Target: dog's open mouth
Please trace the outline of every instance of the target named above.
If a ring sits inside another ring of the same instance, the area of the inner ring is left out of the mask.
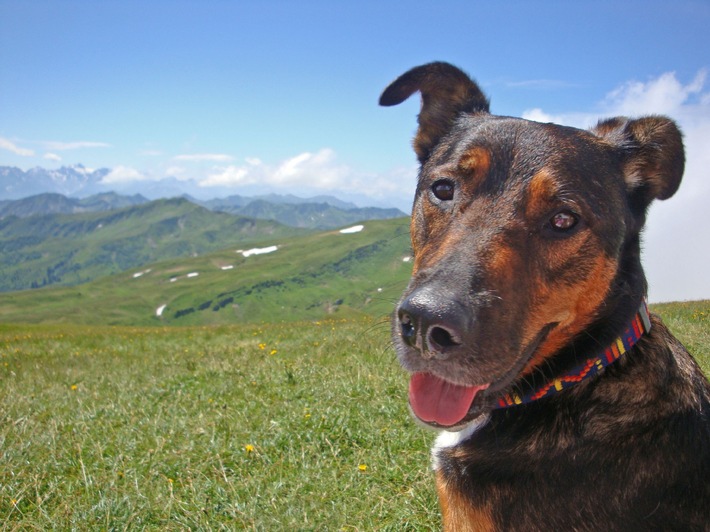
[[[532,358],[537,349],[557,323],[551,323],[544,327],[527,347],[516,363],[501,377],[493,381],[478,385],[461,385],[453,383],[429,372],[416,372],[411,375],[409,387],[409,402],[414,415],[423,422],[434,427],[450,429],[460,428],[492,407],[492,402],[497,394],[505,390],[518,380],[523,369]],[[475,398],[480,395],[483,399],[474,404]]]
[[[427,423],[435,423],[441,426],[449,427],[459,424],[468,414],[477,393],[488,388],[490,383],[476,386],[465,386],[454,384],[429,373],[414,373],[410,379],[409,392],[409,401],[414,414],[421,420]]]

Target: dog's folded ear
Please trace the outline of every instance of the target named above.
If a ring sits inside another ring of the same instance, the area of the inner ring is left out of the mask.
[[[639,194],[646,207],[654,199],[668,199],[675,193],[680,185],[684,169],[685,158],[681,132],[672,120],[661,116],[650,116],[637,119],[618,117],[602,121],[591,131],[621,149],[625,179],[629,192]]]
[[[414,141],[414,149],[421,164],[427,159],[438,142],[451,128],[458,115],[463,112],[489,112],[489,102],[476,83],[463,71],[445,62],[435,62],[413,68],[398,78],[385,89],[379,100],[380,105],[391,106],[401,103],[414,93],[420,91],[422,98],[421,111],[418,118],[419,128]]]

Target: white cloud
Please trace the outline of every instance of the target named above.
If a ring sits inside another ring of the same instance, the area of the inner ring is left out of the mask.
[[[190,179],[188,176],[187,169],[181,166],[177,166],[173,165],[175,166],[170,166],[165,169],[164,174],[164,178],[173,178],[177,179],[181,181],[186,181]]]
[[[245,168],[234,166],[229,166],[209,175],[209,176],[198,183],[201,187],[225,186],[229,187],[243,185],[252,184],[256,182],[255,178],[249,175],[249,171]]]
[[[682,184],[675,196],[666,201],[656,202],[651,207],[645,232],[643,261],[649,282],[649,296],[652,301],[710,299],[710,282],[704,268],[710,261],[710,240],[705,229],[707,225],[707,204],[710,199],[710,181],[706,176],[710,163],[710,92],[706,88],[707,71],[701,70],[687,85],[680,82],[674,73],[665,73],[646,82],[631,81],[611,91],[600,104],[602,113],[569,113],[553,115],[536,108],[525,112],[522,117],[537,121],[558,123],[578,127],[589,127],[601,118],[613,116],[639,116],[653,114],[667,115],[678,123],[684,134],[686,165]]]
[[[349,178],[352,177],[352,170],[346,166],[337,162],[335,152],[327,147],[315,153],[308,152],[302,153],[281,163],[270,176],[270,181],[275,184],[295,184],[302,183],[326,190],[348,185]]]
[[[113,169],[105,176],[101,180],[101,184],[115,184],[146,180],[148,178],[134,168],[119,165]]]
[[[675,114],[684,112],[683,106],[687,104],[691,96],[698,94],[702,91],[707,74],[706,70],[700,70],[692,82],[684,86],[677,80],[674,73],[665,73],[657,78],[646,83],[635,81],[629,82],[614,90],[607,95],[604,105],[619,114],[634,116],[645,114]]]
[[[60,141],[45,141],[41,143],[45,149],[52,151],[62,151],[92,148],[107,148],[112,146],[106,142],[84,141],[64,142]]]
[[[101,142],[85,141],[72,142],[50,141],[42,141],[38,142],[34,141],[31,143],[40,146],[47,152],[43,155],[43,159],[57,162],[61,161],[61,157],[54,152],[60,151],[73,150],[91,148],[105,148],[110,147],[110,144]],[[32,157],[36,155],[34,150],[20,147],[14,142],[8,139],[0,137],[0,148],[11,152],[17,155],[25,157]]]
[[[395,204],[399,207],[408,208],[415,187],[416,168],[399,168],[383,174],[372,174],[356,170],[338,159],[336,152],[328,147],[314,152],[304,152],[282,161],[275,165],[269,165],[256,158],[245,158],[245,164],[214,168],[208,176],[197,183],[202,187],[243,187],[251,185],[257,185],[283,193],[291,193],[302,196],[323,193],[331,193],[372,200],[390,205]]]
[[[544,123],[550,122],[580,128],[588,128],[596,124],[602,116],[599,114],[577,112],[573,112],[555,115],[546,112],[539,108],[533,108],[523,112],[522,117],[528,120]]]
[[[202,154],[185,154],[176,156],[174,159],[178,161],[191,162],[227,162],[233,160],[232,156],[224,154],[216,154],[204,153]]]
[[[539,108],[528,109],[522,114],[523,118],[540,122],[552,122],[575,127],[591,127],[601,118],[615,116],[639,116],[653,114],[667,115],[676,120],[682,125],[697,121],[704,122],[707,118],[707,111],[710,106],[710,92],[702,93],[708,72],[704,69],[699,71],[695,77],[687,86],[678,81],[674,73],[666,73],[645,83],[631,80],[608,93],[599,105],[600,112],[571,112],[559,114],[550,114]]]
[[[34,156],[34,151],[17,146],[16,144],[8,139],[0,137],[0,148],[11,152],[15,154],[23,157]]]

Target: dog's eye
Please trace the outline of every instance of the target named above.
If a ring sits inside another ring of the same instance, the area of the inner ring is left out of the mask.
[[[569,211],[561,211],[554,215],[549,222],[551,228],[557,232],[565,232],[569,231],[575,227],[579,220],[577,215]]]
[[[451,201],[454,197],[454,192],[455,188],[454,183],[447,179],[440,179],[433,183],[431,187],[432,192],[434,196],[438,199],[442,201]]]

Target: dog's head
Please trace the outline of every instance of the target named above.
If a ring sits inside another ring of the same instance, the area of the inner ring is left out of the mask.
[[[381,95],[380,105],[397,105],[419,90],[423,99],[414,147],[421,165],[411,224],[414,264],[412,278],[393,316],[393,334],[400,362],[412,375],[409,401],[416,416],[433,426],[459,428],[492,408],[496,398],[549,362],[576,338],[603,323],[615,323],[619,328],[634,312],[647,290],[639,256],[639,235],[651,200],[668,198],[676,192],[683,174],[684,156],[680,131],[670,119],[654,116],[634,120],[621,117],[605,120],[589,131],[489,114],[489,102],[474,81],[458,69],[446,63],[433,63],[414,68],[394,81]]]

